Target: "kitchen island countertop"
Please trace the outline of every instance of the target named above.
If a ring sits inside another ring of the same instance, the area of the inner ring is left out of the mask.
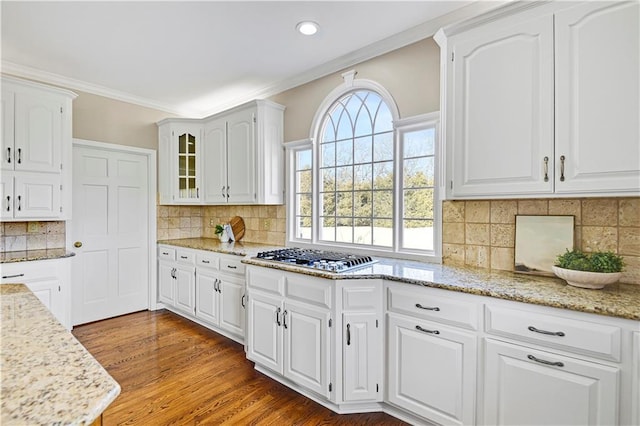
[[[45,260],[65,258],[74,256],[76,254],[63,248],[57,248],[55,249],[27,250],[21,251],[0,252],[0,263],[9,263],[30,261]]]
[[[74,336],[61,325],[29,289],[24,284],[4,284],[0,286],[1,320],[1,332],[0,361],[1,385],[0,424],[5,425],[44,424],[91,424],[120,394],[120,386],[77,340]]]
[[[222,243],[218,238],[183,238],[185,239],[162,240],[157,241],[157,244],[169,245],[174,246],[216,252],[226,254],[241,256],[255,256],[260,251],[266,251],[274,249],[282,248],[282,246],[275,246],[241,241],[226,243]]]

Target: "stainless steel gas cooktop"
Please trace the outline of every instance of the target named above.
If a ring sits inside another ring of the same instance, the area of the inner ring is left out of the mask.
[[[372,257],[352,254],[312,249],[297,248],[293,247],[262,252],[257,253],[257,258],[267,260],[286,263],[317,269],[335,272],[344,272],[372,264],[376,262]]]

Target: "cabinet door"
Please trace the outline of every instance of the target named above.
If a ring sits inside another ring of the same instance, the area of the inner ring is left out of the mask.
[[[343,370],[344,401],[377,400],[380,394],[379,389],[380,378],[379,374],[381,366],[379,357],[381,345],[380,333],[375,313],[351,313],[343,315],[344,334],[343,345],[344,360],[343,365]]]
[[[15,93],[11,90],[2,87],[0,110],[0,118],[2,121],[0,124],[2,141],[1,145],[2,149],[1,158],[1,166],[2,170],[14,170],[14,105]]]
[[[219,286],[220,291],[219,296],[220,320],[219,326],[223,329],[240,336],[244,336],[244,323],[245,311],[242,305],[242,300],[245,289],[245,283],[244,279],[231,276],[224,274],[219,274],[220,281]]]
[[[254,116],[253,109],[230,114],[227,118],[227,157],[228,199],[228,203],[245,203],[254,202],[256,198],[255,175],[256,177],[255,164],[254,125],[253,118]]]
[[[177,267],[174,274],[176,277],[176,284],[175,307],[183,311],[192,315],[195,314],[195,268],[185,268]]]
[[[174,201],[185,203],[197,203],[200,199],[200,165],[199,161],[200,151],[200,128],[196,127],[176,127],[172,132],[172,136],[175,146],[176,175],[174,177]]]
[[[448,89],[454,104],[447,109],[448,118],[453,124],[448,130],[448,138],[453,142],[448,153],[453,169],[452,195],[457,196],[491,196],[511,194],[549,193],[553,192],[553,123],[554,93],[553,70],[553,16],[546,16],[522,22],[518,17],[502,19],[453,38],[451,85]]]
[[[287,299],[284,306],[282,325],[284,329],[284,374],[288,379],[317,393],[328,398],[330,394],[329,389],[329,326],[330,310],[317,308],[304,304],[291,301]]]
[[[198,269],[196,273],[196,316],[208,323],[217,326],[219,321],[218,298],[218,294],[217,290],[218,286],[218,280],[216,276],[205,272],[200,269]]]
[[[594,363],[488,339],[485,341],[484,423],[494,425],[604,425],[617,424],[617,402],[619,369]]]
[[[66,324],[64,299],[63,301],[60,281],[54,279],[50,280],[33,281],[26,284],[27,286],[49,310],[61,324]]]
[[[390,402],[438,424],[475,424],[476,367],[477,346],[475,334],[421,320],[419,321],[404,317],[388,314],[388,321],[388,393]]]
[[[227,123],[225,119],[218,119],[205,124],[204,129],[203,159],[204,197],[205,203],[226,203],[228,198],[227,193],[227,144],[226,139],[227,135],[226,128]]]
[[[13,176],[14,176],[12,172],[4,172],[0,174],[0,218],[5,219],[13,219],[14,199],[14,193]]]
[[[563,10],[556,14],[555,23],[556,53],[556,192],[638,192],[640,187],[640,66],[638,53],[640,49],[640,2],[586,2],[579,6]]]
[[[59,175],[51,175],[32,173],[16,173],[14,180],[15,189],[14,194],[15,198],[14,203],[14,217],[27,219],[32,218],[55,218],[61,216],[61,179]]]
[[[39,94],[27,91],[15,93],[15,123],[14,164],[15,170],[60,173],[61,169],[62,135],[63,101],[58,97]]]
[[[281,299],[265,295],[260,293],[253,292],[249,294],[248,309],[248,318],[249,324],[247,328],[247,358],[258,364],[276,372],[282,374],[283,357],[282,346],[282,306]]]
[[[174,269],[173,264],[163,262],[159,262],[158,279],[158,301],[172,307],[175,299],[174,292],[175,279],[174,276]]]

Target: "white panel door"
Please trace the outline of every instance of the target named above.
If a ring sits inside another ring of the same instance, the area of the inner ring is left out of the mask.
[[[464,34],[464,40],[453,39],[453,63],[452,70],[453,109],[451,117],[453,121],[451,158],[453,163],[453,196],[463,196],[539,193],[553,193],[553,177],[548,174],[545,181],[545,159],[547,160],[548,172],[552,172],[553,150],[553,109],[554,105],[553,60],[553,16],[545,16],[523,22],[510,18],[500,20]]]
[[[76,325],[146,309],[149,307],[149,250],[148,243],[149,223],[149,207],[148,180],[148,158],[144,155],[103,148],[76,145],[73,149],[73,220],[71,224],[71,239],[83,245],[75,250],[77,255],[74,260],[72,290],[72,323]]]
[[[476,373],[477,351],[476,338],[473,333],[462,331],[436,323],[388,314],[388,393],[390,402],[438,424],[449,424],[468,425],[475,424]]]
[[[195,315],[195,268],[176,267],[174,274],[176,278],[176,282],[175,305],[174,303],[175,308],[179,309],[191,315]]]
[[[15,170],[60,173],[62,145],[62,133],[63,99],[53,96],[44,96],[40,93],[36,94],[24,91],[16,93],[15,102],[15,145],[14,164]]]
[[[61,175],[45,175],[37,173],[16,173],[14,180],[14,217],[27,219],[32,218],[58,218],[61,214]]]
[[[217,119],[204,125],[204,141],[202,149],[202,168],[204,180],[204,203],[227,203],[227,164],[226,119]]]
[[[376,326],[376,313],[350,313],[344,315],[343,323],[345,328],[343,346],[344,359],[343,370],[344,401],[353,401],[374,400],[378,399],[380,378],[379,373],[380,369],[379,358],[381,343],[379,330]]]
[[[283,334],[282,329],[282,305],[280,299],[265,295],[252,292],[249,297],[248,308],[247,358],[260,365],[282,374],[283,357],[282,338]]]
[[[229,203],[242,203],[255,202],[256,198],[255,175],[256,177],[255,162],[255,157],[254,126],[253,119],[254,115],[253,110],[236,112],[227,117],[227,171]]]
[[[286,300],[284,307],[282,324],[284,329],[284,375],[292,381],[328,398],[330,394],[328,387],[329,381],[329,329],[328,322],[331,314],[328,310],[316,308],[308,305]]]
[[[218,304],[218,294],[217,290],[218,284],[218,280],[215,275],[206,273],[202,269],[198,269],[196,273],[196,316],[202,320],[215,326],[217,326],[219,321]]]
[[[64,318],[61,318],[60,312],[64,311],[64,301],[62,296],[61,285],[60,281],[56,279],[51,279],[47,280],[40,280],[27,283],[27,286],[49,310],[53,314],[55,315],[60,322],[64,324]]]
[[[175,291],[174,287],[175,287],[174,268],[173,264],[164,262],[159,262],[158,269],[158,301],[170,306],[174,306],[175,297],[174,293]]]
[[[3,87],[2,90],[0,108],[0,120],[2,120],[0,124],[1,131],[0,136],[2,140],[1,166],[2,170],[14,170],[14,104],[15,94],[14,92]]]
[[[0,174],[0,202],[1,206],[0,213],[0,218],[5,219],[13,219],[14,199],[14,184],[13,186],[14,178],[13,180],[14,173],[5,171]]]
[[[220,327],[240,336],[244,336],[244,325],[245,311],[242,305],[242,299],[244,294],[245,282],[244,278],[235,277],[224,274],[220,274],[219,290]]]
[[[637,193],[640,189],[640,31],[640,3],[636,2],[587,2],[579,6],[557,12],[555,20],[556,56],[556,192],[601,192],[624,191]]]
[[[484,413],[484,425],[617,425],[618,409],[619,369],[595,363],[501,342],[486,338],[485,353]]]

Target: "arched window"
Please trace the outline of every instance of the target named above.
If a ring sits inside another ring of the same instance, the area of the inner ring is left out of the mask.
[[[434,213],[437,130],[437,114],[400,121],[393,99],[384,89],[372,82],[361,80],[334,90],[319,109],[312,130],[313,139],[288,144],[290,170],[289,189],[288,239],[291,245],[338,246],[391,253],[409,253],[437,255],[435,248]]]

